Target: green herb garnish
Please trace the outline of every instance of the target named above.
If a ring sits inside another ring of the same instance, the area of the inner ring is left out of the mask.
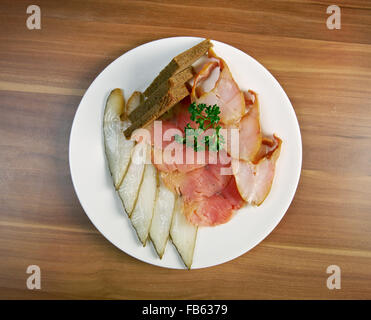
[[[206,106],[206,104],[199,104],[197,105],[193,102],[189,107],[190,116],[190,120],[198,124],[198,128],[192,128],[189,122],[184,129],[186,136],[182,138],[179,134],[174,136],[175,140],[179,143],[186,144],[187,147],[193,147],[195,151],[204,151],[206,147],[211,151],[216,151],[220,150],[225,141],[223,137],[220,133],[221,126],[218,123],[220,119],[219,115],[220,113],[220,109],[216,104],[212,106]],[[203,135],[204,132],[209,129],[212,129],[212,135]]]

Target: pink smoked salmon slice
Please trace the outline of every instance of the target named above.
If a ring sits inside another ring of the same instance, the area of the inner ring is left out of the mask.
[[[229,167],[231,165],[224,165],[219,162],[218,164],[209,164],[186,173],[177,171],[171,172],[161,172],[162,179],[169,189],[173,190],[184,197],[182,198],[186,201],[202,198],[204,196],[209,197],[223,190],[227,186],[233,175],[222,175],[221,170]]]
[[[232,176],[227,186],[220,192],[214,194],[209,197],[203,196],[200,198],[184,202],[184,212],[188,220],[193,224],[199,226],[213,226],[226,223],[230,220],[236,210],[243,206],[244,202],[239,193],[236,185],[235,178]]]
[[[188,109],[189,105],[186,99],[174,107],[173,118],[154,122],[145,128],[137,130],[133,133],[132,137],[138,141],[144,140],[148,143],[152,144],[152,153],[151,158],[153,163],[159,171],[166,172],[171,172],[178,171],[182,173],[191,171],[209,164],[216,164],[220,161],[225,164],[230,163],[230,159],[225,151],[219,152],[207,151],[196,151],[192,148],[184,145],[175,141],[174,136],[177,135],[184,137],[184,128],[188,122],[193,128],[197,128],[197,124],[190,120],[190,115]]]
[[[232,216],[234,211],[242,206],[244,202],[239,193],[237,188],[235,179],[233,175],[225,175],[221,174],[221,169],[226,169],[230,166],[219,163],[215,164],[210,164],[187,173],[175,172],[161,174],[163,180],[168,187],[176,192],[183,197],[184,203],[184,212],[187,218],[192,224],[202,226],[211,226],[227,222]]]
[[[189,107],[191,103],[189,95],[188,97],[182,100],[174,109],[174,114],[173,121],[182,131],[184,134],[184,128],[187,126],[188,122],[193,129],[194,129],[198,128],[198,124],[190,119]]]
[[[186,122],[185,115],[185,111],[189,114],[187,110],[183,111],[183,107],[178,113],[174,120],[156,121],[146,127],[135,131],[132,136],[138,143],[143,140],[147,143],[152,145],[151,160],[157,169],[163,172],[172,172],[177,170],[180,172],[188,172],[206,165],[209,161],[209,156],[215,158],[217,155],[209,155],[209,151],[202,151],[196,152],[191,148],[186,148],[186,146],[180,143],[176,142],[174,136],[179,135],[183,137],[184,131],[178,126],[178,122]],[[187,123],[191,121],[188,119]]]

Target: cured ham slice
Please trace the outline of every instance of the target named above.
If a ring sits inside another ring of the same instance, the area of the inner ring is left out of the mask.
[[[274,136],[273,135],[273,139],[272,139],[265,137],[262,138],[262,143],[260,148],[258,152],[255,157],[255,163],[259,161],[261,159],[265,157],[269,157],[275,150],[277,147],[278,149],[278,144],[282,142],[281,141],[278,137]]]
[[[243,116],[238,124],[227,126],[222,132],[226,133],[225,139],[227,142],[226,146],[228,153],[232,158],[239,159],[246,161],[254,161],[261,147],[262,141],[262,137],[260,125],[259,110],[259,105],[258,98],[255,92],[250,90],[244,94],[247,108],[247,113]],[[237,143],[237,139],[233,137],[232,129],[237,130],[236,134],[238,135],[238,147],[234,147],[233,143]]]
[[[261,146],[262,141],[262,137],[260,125],[259,114],[259,104],[258,99],[255,93],[253,93],[255,98],[254,99],[254,104],[250,105],[248,111],[241,120],[239,124],[239,158],[246,161],[250,161],[254,159]]]
[[[265,199],[271,188],[274,176],[276,161],[279,157],[281,145],[281,141],[278,137],[274,136],[274,141],[264,138],[262,146],[263,151],[259,152],[261,158],[255,163],[237,159],[232,159],[232,169],[235,177],[238,190],[242,198],[247,202],[253,205],[260,205]],[[262,155],[265,151],[266,155]]]
[[[217,59],[213,59],[212,57],[212,60],[210,60],[204,64],[199,72],[198,72],[193,81],[192,90],[192,97],[194,98],[199,97],[201,96],[215,87],[216,80],[214,83],[212,87],[208,90],[206,90],[207,85],[205,85],[205,81],[209,79],[212,73],[212,72],[217,71],[217,68],[219,68],[219,60]],[[219,76],[220,74],[220,69],[219,71]]]
[[[220,122],[226,125],[237,123],[245,113],[245,100],[243,94],[234,80],[228,67],[224,60],[218,57],[211,51],[208,53],[219,61],[218,62],[212,61],[206,63],[199,73],[196,76],[194,81],[191,95],[191,99],[198,104],[203,103],[207,105],[218,105],[220,109]],[[217,80],[213,89],[207,92],[199,92],[197,88],[199,88],[200,82],[205,80],[218,65],[220,69],[219,79]]]

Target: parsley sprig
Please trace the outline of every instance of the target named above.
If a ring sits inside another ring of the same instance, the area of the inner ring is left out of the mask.
[[[186,136],[182,138],[179,134],[174,136],[175,140],[179,143],[186,144],[187,147],[193,147],[195,151],[204,151],[206,147],[211,151],[219,151],[224,143],[225,142],[223,137],[220,133],[221,126],[218,124],[220,120],[219,113],[220,115],[220,109],[216,104],[212,106],[208,106],[205,104],[199,104],[197,105],[193,102],[189,107],[190,116],[190,120],[198,124],[198,128],[192,128],[189,122],[184,129]],[[209,129],[213,129],[211,135],[203,135],[204,132]]]

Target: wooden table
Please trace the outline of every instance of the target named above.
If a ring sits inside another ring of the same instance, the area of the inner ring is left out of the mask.
[[[0,243],[0,298],[51,299],[55,298],[154,299],[237,299],[348,298],[371,299],[371,4],[369,0],[327,1],[288,0],[284,1],[213,1],[207,0],[179,1],[36,1],[41,9],[41,30],[30,30],[26,27],[27,7],[32,1],[2,0],[0,4]],[[248,253],[230,262],[211,268],[190,271],[164,269],[140,262],[115,248],[97,231],[83,211],[72,187],[68,161],[69,135],[74,114],[85,90],[106,65],[128,50],[152,40],[181,35],[207,37],[228,43],[248,53],[269,69],[282,85],[292,102],[300,124],[303,142],[303,164],[300,182],[294,201],[280,224],[263,242]],[[329,30],[326,26],[326,8],[334,2],[341,7],[341,30]],[[37,264],[41,269],[41,290],[27,290],[26,285],[26,267]],[[341,290],[329,290],[326,285],[328,265],[338,265],[341,269]]]

